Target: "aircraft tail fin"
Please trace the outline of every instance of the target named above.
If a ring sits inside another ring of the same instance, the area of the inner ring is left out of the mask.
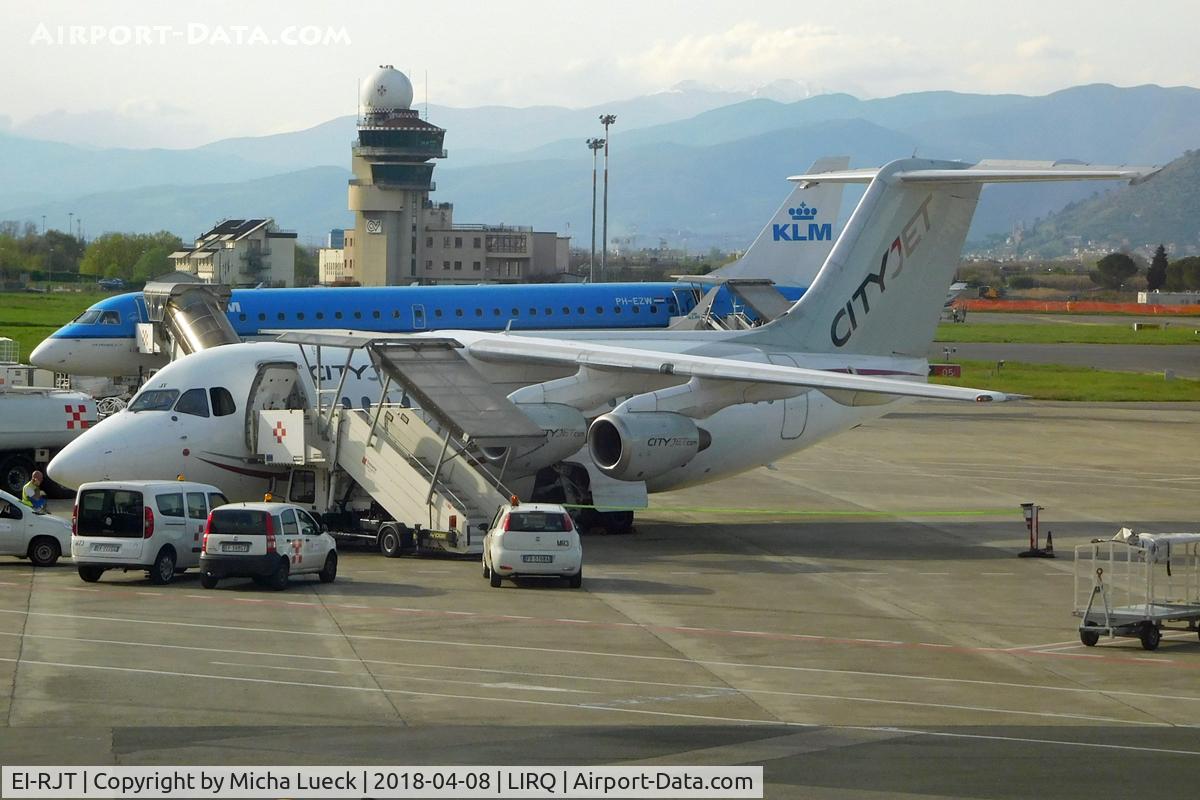
[[[769,324],[738,337],[739,341],[809,352],[923,357],[932,341],[983,184],[995,182],[1066,180],[1139,180],[1153,174],[1154,168],[1092,166],[1046,162],[981,161],[977,164],[905,158],[872,170],[848,170],[796,177],[800,182],[870,183],[824,265],[805,295],[786,313]]]
[[[795,181],[794,189],[754,240],[741,258],[710,273],[708,279],[751,278],[772,280],[777,286],[809,287],[833,248],[844,183]],[[844,171],[851,160],[846,156],[818,158],[806,174],[811,175]]]

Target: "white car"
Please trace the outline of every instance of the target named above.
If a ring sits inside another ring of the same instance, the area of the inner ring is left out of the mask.
[[[338,561],[335,541],[306,510],[290,503],[232,503],[214,509],[209,516],[202,542],[200,562],[201,582],[205,588],[213,589],[225,577],[250,577],[258,584],[278,590],[286,589],[291,575],[316,573],[322,583],[335,581]]]
[[[36,566],[52,566],[63,553],[71,553],[71,525],[65,520],[45,514],[35,514],[29,506],[24,505],[12,495],[0,490],[0,554],[27,558]]]
[[[500,507],[484,540],[483,573],[493,587],[500,587],[502,578],[531,577],[563,577],[573,589],[582,586],[582,549],[579,535],[568,512],[560,505],[535,503],[514,504]]]

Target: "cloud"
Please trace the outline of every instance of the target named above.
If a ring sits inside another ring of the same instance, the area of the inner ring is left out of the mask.
[[[117,109],[74,110],[56,109],[30,117],[12,126],[12,132],[26,137],[56,141],[88,147],[165,147],[169,148],[192,147],[215,139],[207,117],[167,103],[147,98],[131,98],[122,102]]]
[[[1074,58],[1076,54],[1070,49],[1065,47],[1046,36],[1042,36],[1018,43],[1015,49],[1018,56],[1023,59],[1050,60],[1066,60]]]

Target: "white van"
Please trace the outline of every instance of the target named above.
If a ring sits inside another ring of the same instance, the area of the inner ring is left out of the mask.
[[[145,570],[154,584],[170,583],[176,574],[199,564],[203,533],[209,511],[228,502],[219,489],[211,485],[181,481],[102,481],[82,484],[78,489],[72,520],[72,555],[81,578],[87,582],[96,582],[106,569]]]

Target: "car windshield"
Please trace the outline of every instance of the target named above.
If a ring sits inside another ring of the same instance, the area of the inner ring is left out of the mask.
[[[145,390],[137,396],[128,409],[133,412],[157,410],[164,411],[171,409],[179,395],[179,390],[162,389],[158,390]]]
[[[565,532],[571,530],[569,516],[561,512],[527,511],[525,512],[510,512],[508,520],[507,530],[527,532]]]

